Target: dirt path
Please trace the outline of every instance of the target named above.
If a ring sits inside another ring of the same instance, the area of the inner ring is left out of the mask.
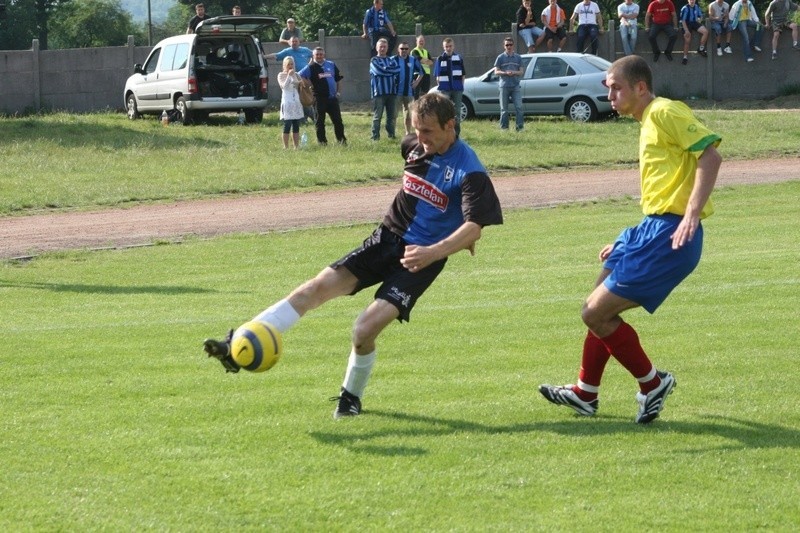
[[[159,241],[175,241],[187,236],[207,237],[238,232],[263,232],[316,226],[380,221],[398,188],[397,183],[328,191],[212,199],[87,212],[66,212],[0,218],[0,259],[19,258],[55,250],[110,248],[153,244]],[[613,171],[596,171],[544,172],[525,176],[493,178],[504,209],[547,206],[567,202],[639,195],[638,171],[634,169]],[[750,183],[768,183],[800,179],[800,158],[724,162],[719,176],[718,187]]]

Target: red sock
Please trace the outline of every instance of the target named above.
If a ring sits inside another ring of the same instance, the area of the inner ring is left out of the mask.
[[[580,383],[574,386],[573,390],[579,398],[588,402],[598,398],[598,390],[605,367],[611,355],[605,344],[589,330],[584,342],[581,365],[579,376]],[[593,389],[588,391],[581,388],[581,386]]]
[[[646,393],[657,387],[660,383],[660,378],[655,374],[654,367],[642,348],[636,331],[626,322],[621,322],[620,326],[610,335],[601,339],[607,348],[620,363],[625,368],[640,382],[641,392]]]

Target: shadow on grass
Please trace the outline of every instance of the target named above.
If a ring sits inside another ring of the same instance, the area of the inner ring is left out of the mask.
[[[430,437],[454,435],[461,433],[492,435],[504,435],[524,433],[552,433],[573,438],[592,437],[639,432],[683,434],[689,437],[720,437],[732,442],[718,446],[704,447],[699,442],[697,448],[677,451],[684,453],[704,453],[711,450],[731,450],[773,448],[800,448],[800,429],[768,424],[715,415],[708,415],[697,421],[682,421],[674,422],[659,420],[647,426],[637,425],[629,418],[601,417],[587,419],[576,416],[569,420],[554,422],[519,424],[500,426],[453,419],[446,419],[388,411],[373,410],[365,412],[353,421],[367,417],[383,417],[401,423],[395,428],[369,432],[337,433],[311,432],[310,436],[322,444],[344,447],[354,452],[387,456],[416,456],[428,454],[428,450],[422,447],[384,446],[369,444],[370,440],[391,437]],[[359,430],[365,429],[363,425],[358,425]]]
[[[67,292],[91,294],[119,294],[124,295],[147,294],[173,295],[213,293],[217,290],[192,287],[147,285],[135,286],[125,286],[55,283],[33,282],[11,283],[0,280],[0,288],[11,288],[45,290],[55,292]]]
[[[98,124],[90,121],[74,120],[67,120],[60,122],[32,118],[4,122],[3,143],[28,142],[34,139],[38,142],[47,142],[67,148],[92,146],[100,150],[124,149],[134,146],[141,151],[144,158],[150,150],[169,150],[185,147],[199,150],[220,148],[225,143],[204,138],[191,137],[178,137],[171,134],[163,127],[148,131],[137,131],[133,129],[121,128],[115,125]],[[184,126],[170,126],[170,128]]]

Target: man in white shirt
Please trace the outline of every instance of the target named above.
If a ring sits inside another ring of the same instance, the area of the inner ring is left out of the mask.
[[[577,51],[580,53],[585,53],[589,46],[583,47],[587,37],[591,39],[590,43],[592,55],[597,55],[598,48],[599,44],[598,35],[602,33],[602,28],[603,22],[601,12],[598,4],[591,0],[584,0],[576,5],[571,20],[573,29],[577,23]]]

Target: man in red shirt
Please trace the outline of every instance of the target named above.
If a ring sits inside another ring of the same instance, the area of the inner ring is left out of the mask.
[[[657,39],[658,34],[663,31],[668,35],[668,42],[664,52],[668,61],[673,61],[672,53],[677,37],[678,21],[675,7],[671,0],[653,0],[648,6],[645,19],[645,27],[652,50],[653,54],[653,61],[657,62],[660,56],[661,52],[658,46]]]

